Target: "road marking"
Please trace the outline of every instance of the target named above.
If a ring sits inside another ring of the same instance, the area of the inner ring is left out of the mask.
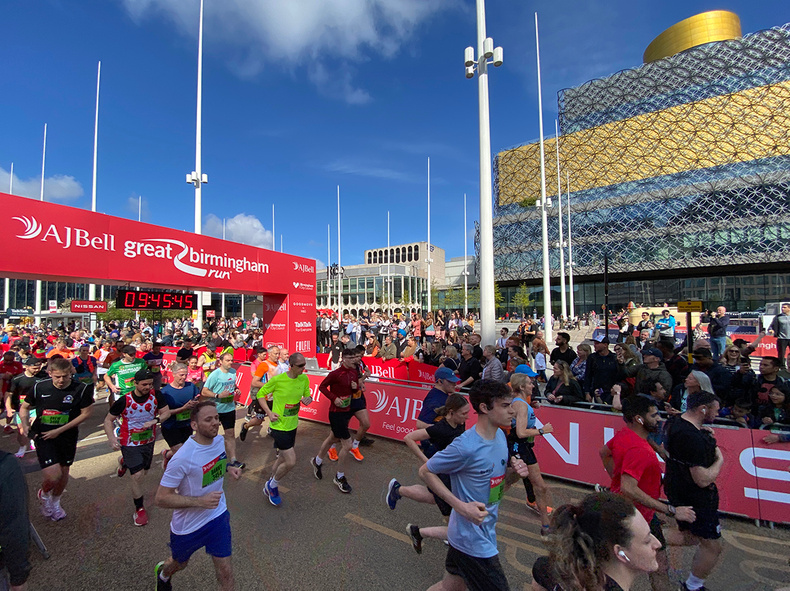
[[[756,572],[757,567],[785,573],[790,573],[790,568],[770,563],[751,560],[745,560],[740,563],[741,570],[751,578],[772,588],[779,588],[787,585],[787,577],[780,580],[761,575]]]
[[[722,531],[722,537],[731,545],[748,553],[766,558],[771,558],[786,561],[787,557],[786,555],[777,554],[753,548],[746,545],[737,540],[737,537],[741,535],[732,532],[726,531]],[[771,541],[757,536],[752,536],[752,538],[760,539],[760,541]],[[777,542],[786,544],[786,541],[779,541]]]
[[[516,519],[522,521],[533,524],[540,524],[538,516],[531,512],[527,514],[528,516],[521,514],[508,511],[500,509],[498,513],[502,515]]]
[[[534,553],[540,555],[546,555],[548,554],[547,550],[518,541],[501,535],[497,535],[498,542]]]
[[[392,538],[403,542],[411,546],[411,541],[409,537],[396,531],[352,513],[347,513],[344,517],[349,520],[368,528],[388,536]]]
[[[537,541],[542,541],[542,536],[539,534],[527,531],[520,528],[509,525],[508,524],[499,522],[497,525],[497,529],[512,532],[533,539]]]
[[[505,551],[505,557],[508,563],[512,566],[517,570],[523,573],[530,575],[531,580],[531,568],[524,565],[519,561],[517,557],[516,548],[512,546],[508,546]]]

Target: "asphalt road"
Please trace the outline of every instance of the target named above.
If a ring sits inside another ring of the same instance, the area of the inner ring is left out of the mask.
[[[347,476],[355,491],[349,495],[342,494],[326,475],[322,482],[315,479],[308,461],[328,431],[328,426],[302,421],[297,439],[297,465],[280,486],[284,504],[272,507],[261,490],[274,458],[271,439],[252,432],[245,443],[239,443],[239,456],[248,463],[242,480],[225,482],[233,532],[234,568],[238,590],[283,590],[372,591],[389,589],[424,590],[442,577],[445,549],[442,543],[426,540],[422,556],[415,553],[405,533],[405,524],[442,525],[437,508],[403,499],[394,512],[386,508],[382,490],[392,476],[404,483],[417,483],[418,463],[403,444],[378,438],[371,447],[363,448],[366,460],[348,467]],[[39,515],[35,493],[41,481],[34,452],[22,459],[28,480],[32,521],[52,555],[47,561],[31,546],[33,569],[29,583],[30,591],[137,590],[154,589],[153,565],[168,555],[170,511],[155,508],[152,501],[162,470],[158,457],[145,482],[149,525],[136,528],[132,523],[133,505],[128,482],[115,476],[117,453],[109,449],[100,425],[107,408],[105,403],[96,403],[93,417],[83,430],[71,481],[61,503],[69,516],[56,524]],[[725,558],[706,585],[711,590],[752,591],[790,586],[790,528],[757,528],[751,521],[724,518]],[[500,509],[498,536],[501,560],[513,590],[530,589],[533,560],[543,552],[538,519],[525,509],[523,487],[508,490]],[[187,570],[174,576],[174,589],[211,589],[215,586],[212,562],[202,551],[194,555]],[[590,489],[550,479],[554,506],[583,497]],[[13,435],[1,435],[0,449],[16,451]],[[681,565],[689,565],[691,552],[687,549],[676,554]],[[636,589],[650,589],[644,577]],[[157,441],[157,452],[164,448],[164,441]]]

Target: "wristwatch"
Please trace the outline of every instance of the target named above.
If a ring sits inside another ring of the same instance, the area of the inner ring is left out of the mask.
[[[543,428],[539,428],[538,431],[541,436],[545,436],[543,435],[545,434]]]
[[[667,514],[673,517],[676,515],[676,508],[672,505],[668,503],[667,504]]]

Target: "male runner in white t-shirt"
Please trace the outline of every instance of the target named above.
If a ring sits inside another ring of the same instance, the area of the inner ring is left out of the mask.
[[[202,401],[193,408],[191,414],[191,426],[195,432],[169,461],[156,495],[156,505],[174,510],[171,525],[170,545],[172,554],[168,559],[157,564],[155,570],[158,591],[172,591],[172,585],[170,579],[174,573],[185,568],[192,554],[203,547],[212,558],[221,591],[232,591],[235,585],[231,562],[231,538],[230,519],[223,490],[224,476],[227,470],[237,481],[241,476],[241,469],[228,465],[223,436],[218,435],[220,420],[214,401]]]

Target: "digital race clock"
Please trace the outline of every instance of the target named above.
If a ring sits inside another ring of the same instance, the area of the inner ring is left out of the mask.
[[[116,297],[116,308],[123,309],[150,309],[173,310],[192,310],[197,309],[197,295],[193,293],[184,293],[153,291],[141,289],[140,291],[118,289]]]

